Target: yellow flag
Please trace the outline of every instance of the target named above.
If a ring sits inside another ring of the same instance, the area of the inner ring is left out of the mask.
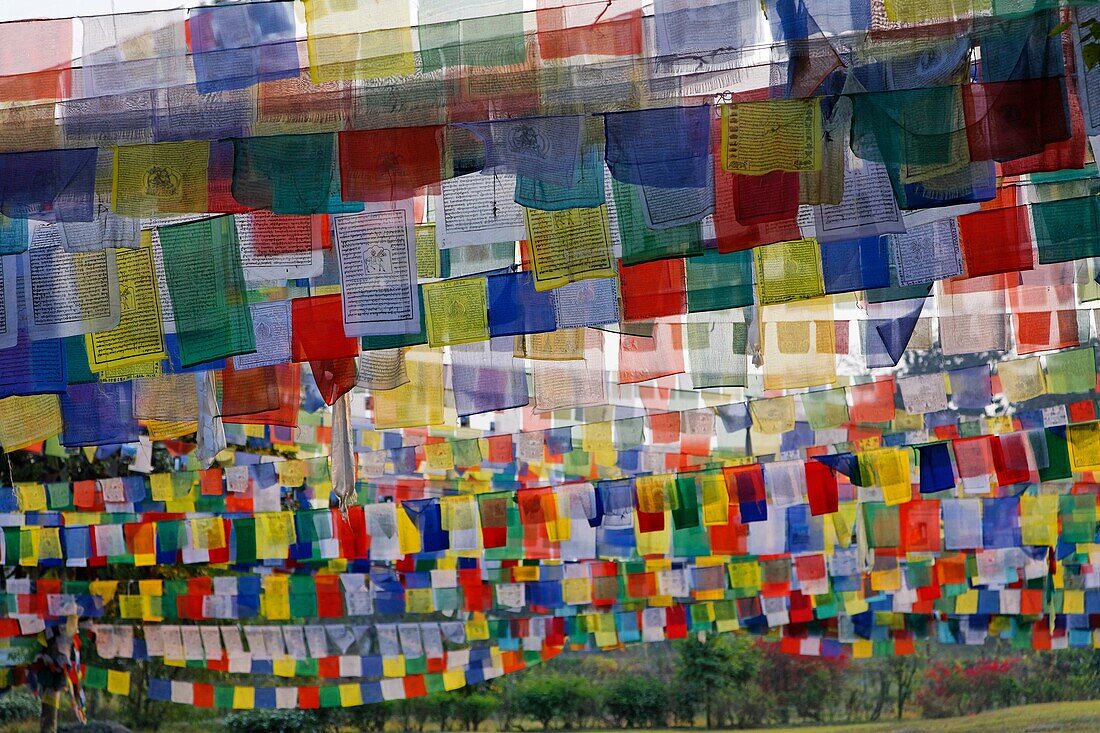
[[[15,487],[20,512],[37,512],[47,510],[47,505],[45,488],[42,484],[26,482],[17,482]]]
[[[59,434],[62,429],[62,421],[58,396],[53,394],[42,394],[27,396],[12,396],[0,400],[0,442],[5,452],[15,451]]]
[[[1071,471],[1076,472],[1095,471],[1100,469],[1100,423],[1096,422],[1074,424],[1067,426],[1066,433],[1068,445]]]
[[[355,707],[363,704],[360,684],[354,683],[343,683],[338,686],[341,707]]]
[[[475,529],[477,525],[477,506],[476,499],[471,495],[459,495],[441,497],[441,526],[446,531],[465,531]]]
[[[278,677],[291,678],[296,676],[296,660],[289,657],[285,657],[281,659],[273,660],[273,674]]]
[[[111,580],[94,580],[89,583],[89,590],[91,594],[99,596],[103,599],[104,604],[108,603],[113,600],[117,592],[119,581]]]
[[[912,500],[912,486],[910,480],[909,448],[883,448],[859,454],[861,464],[867,466],[877,485],[882,489],[884,502],[888,505],[901,504]]]
[[[402,506],[398,506],[397,511],[397,527],[400,552],[405,555],[420,552],[421,546],[421,541],[418,529]]]
[[[124,216],[139,218],[164,213],[202,213],[208,210],[208,168],[210,153],[210,143],[206,141],[192,141],[122,146],[115,148],[112,202],[115,211]]]
[[[39,537],[38,555],[40,560],[55,560],[62,559],[63,557],[60,539],[59,528],[55,527],[43,527]]]
[[[1085,613],[1085,592],[1082,590],[1064,590],[1063,595],[1062,614],[1081,614]]]
[[[109,669],[107,676],[107,691],[112,694],[119,695],[129,695],[130,691],[130,674],[128,671]]]
[[[197,431],[197,422],[193,421],[168,421],[148,419],[143,421],[149,432],[150,440],[165,440],[191,434]]]
[[[205,550],[215,550],[225,548],[226,540],[223,521],[220,516],[199,518],[191,520],[192,538],[196,549]]]
[[[244,709],[246,710],[253,709],[255,700],[253,687],[238,686],[234,686],[233,691],[233,696],[232,705],[233,709]]]
[[[383,676],[392,678],[397,677],[403,677],[405,674],[405,660],[403,655],[397,655],[391,657],[383,656],[382,660],[383,666]]]
[[[163,581],[159,579],[138,580],[139,593],[143,596],[163,596]]]
[[[487,282],[484,277],[469,277],[426,284],[422,286],[429,346],[433,347],[489,340],[488,318]]]
[[[454,468],[454,460],[452,446],[448,440],[435,443],[429,443],[424,445],[424,449],[428,467],[435,470],[450,470]]]
[[[149,476],[152,496],[153,500],[163,502],[170,501],[174,498],[172,489],[173,487],[171,474],[165,473],[154,473]]]
[[[423,347],[414,347],[406,352],[406,370],[409,382],[394,389],[372,393],[374,422],[377,429],[388,429],[402,427],[416,427],[436,425],[443,423],[443,374],[442,351]]]
[[[294,488],[302,486],[305,480],[306,468],[305,462],[300,460],[288,460],[276,464],[277,472],[279,476],[281,484],[289,488]]]
[[[416,68],[409,5],[403,0],[304,0],[311,81],[315,84],[337,81],[362,80],[414,74]]]
[[[271,512],[256,514],[256,544],[257,558],[266,559],[285,559],[289,552],[289,545],[295,541],[296,537],[293,520],[293,514],[289,512]]]
[[[466,631],[466,638],[471,641],[480,640],[485,640],[489,638],[489,631],[487,621],[483,614],[479,613],[475,613],[467,620],[465,625]]]
[[[1025,545],[1054,547],[1058,542],[1058,518],[1059,496],[1051,494],[1033,496],[1026,493],[1020,496],[1021,541]]]
[[[528,242],[531,252],[534,286],[537,291],[551,290],[579,280],[614,277],[616,273],[607,208],[603,205],[597,207],[547,211],[524,208]]]
[[[763,305],[773,305],[792,301],[816,298],[825,294],[821,265],[820,249],[817,240],[811,237],[753,248],[758,294],[758,304]]]
[[[887,20],[893,23],[918,24],[936,20],[947,20],[971,17],[992,9],[989,0],[885,0],[884,5]]]
[[[978,603],[978,592],[972,589],[957,596],[955,600],[955,610],[956,614],[973,614],[977,613]]]
[[[289,578],[284,575],[272,575],[264,578],[264,590],[265,614],[269,620],[289,620],[290,616],[289,597]]]
[[[584,577],[582,578],[565,578],[562,582],[562,590],[564,602],[571,605],[578,605],[591,603],[592,597],[590,578]]]
[[[812,300],[764,307],[760,309],[761,344],[763,356],[764,387],[769,390],[790,389],[836,383],[836,334],[832,298],[817,298]]]
[[[760,175],[773,171],[807,172],[820,170],[822,166],[824,135],[820,102],[816,97],[807,99],[775,100],[739,103],[722,106],[722,162],[725,170],[741,174]]]
[[[795,425],[795,405],[793,396],[786,396],[767,399],[749,401],[750,413],[752,418],[753,430],[767,434],[779,434],[793,430]]]
[[[167,357],[157,286],[157,277],[152,247],[143,247],[139,249],[116,249],[116,261],[121,311],[121,320],[116,328],[84,335],[89,369],[96,373],[151,362],[159,362]]]
[[[434,224],[416,225],[415,235],[417,275],[418,279],[430,280],[440,278],[440,260]]]
[[[719,472],[702,472],[701,476],[702,494],[703,498],[702,515],[704,526],[727,525],[729,520],[729,500],[728,489],[723,474]]]
[[[1038,357],[1001,361],[997,366],[998,373],[1006,399],[1010,402],[1021,402],[1038,397],[1046,392],[1045,378]]]
[[[465,671],[460,668],[443,672],[443,679],[444,689],[447,691],[458,689],[466,685],[466,680]]]
[[[412,589],[406,589],[406,612],[413,613],[427,614],[432,613],[436,610],[434,604],[434,592],[432,588],[416,588]]]
[[[727,565],[731,588],[742,589],[754,589],[760,587],[760,567],[756,561],[743,561],[741,562],[732,562]]]
[[[128,619],[138,619],[142,618],[142,597],[137,595],[119,595],[119,614],[121,618]]]

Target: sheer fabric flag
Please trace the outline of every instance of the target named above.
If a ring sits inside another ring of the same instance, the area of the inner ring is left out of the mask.
[[[460,416],[524,406],[528,403],[527,382],[521,363],[514,360],[512,354],[512,342],[510,338],[495,338],[491,340],[457,346],[452,351],[452,364],[451,371],[456,410]]]
[[[172,303],[182,363],[184,367],[255,351],[255,343],[236,230],[232,217],[218,217],[210,220],[164,227],[159,232],[164,254],[165,275]]]
[[[54,150],[6,153],[0,154],[0,205],[0,212],[11,218],[82,222],[92,221],[94,213],[97,149]]]
[[[180,213],[203,212],[207,211],[208,195],[207,185],[210,143],[197,141],[120,147],[115,149],[113,186],[111,199],[116,213],[135,218],[166,213]]]
[[[664,188],[707,187],[710,163],[710,106],[688,108],[678,107],[605,115],[606,161],[615,179],[624,183]]]
[[[349,3],[326,0],[309,0],[305,6],[311,79],[313,83],[375,78],[412,74],[415,70],[408,4],[391,0],[359,0]]]
[[[58,100],[69,95],[72,81],[73,37],[72,19],[38,20],[4,24],[0,32],[0,67],[5,71],[0,80],[0,98],[5,102],[26,102],[36,100]]]
[[[192,9],[187,17],[197,86],[201,94],[248,87],[257,83],[297,77],[300,68],[295,31],[293,2],[273,2],[264,5],[224,6]]]
[[[394,427],[417,426],[439,424],[443,418],[443,369],[441,352],[423,347],[417,347],[406,352],[406,368],[409,380],[406,384],[391,390],[372,393],[374,425],[380,429]]]
[[[126,382],[82,385],[74,385],[60,399],[62,418],[65,426],[61,436],[61,444],[71,447],[105,445],[136,442],[138,434],[138,425],[132,414],[132,386]]]
[[[465,66],[508,66],[522,63],[526,57],[523,23],[523,4],[514,0],[496,0],[459,7],[442,0],[429,0],[418,7],[417,37],[421,66],[426,71]]]
[[[339,188],[334,189],[335,135],[321,134],[234,139],[234,161],[232,187],[233,198],[243,205],[253,208],[266,208],[277,214],[312,214],[328,212],[332,198],[339,195]]]

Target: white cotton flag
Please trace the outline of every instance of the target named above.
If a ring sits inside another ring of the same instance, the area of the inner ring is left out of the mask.
[[[339,657],[339,664],[340,676],[346,678],[357,678],[362,676],[362,667],[361,658],[357,656],[344,655]]]
[[[220,630],[218,626],[200,626],[203,649],[206,660],[216,660],[221,659],[223,653]]]
[[[171,680],[171,694],[170,698],[173,703],[177,703],[190,705],[194,703],[193,687],[192,683],[176,680]]]
[[[897,382],[906,412],[913,414],[924,414],[942,411],[948,409],[948,400],[944,376],[943,372],[899,378]]]

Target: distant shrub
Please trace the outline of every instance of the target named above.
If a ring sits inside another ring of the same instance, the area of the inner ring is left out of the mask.
[[[987,710],[1015,705],[1020,692],[1019,682],[1015,677],[1020,660],[1013,658],[997,660],[979,660],[965,664],[957,663],[935,663],[930,665],[925,674],[925,678],[915,700],[925,718],[938,718],[974,714]]]
[[[544,730],[549,730],[552,722],[558,721],[561,728],[574,729],[602,714],[602,703],[600,691],[596,689],[580,674],[546,673],[527,675],[517,681],[507,696],[507,704],[511,709],[507,716],[509,720],[526,718],[538,721]]]
[[[669,710],[668,687],[663,681],[656,677],[640,674],[625,674],[612,682],[606,692],[605,707],[607,712],[619,726],[625,728],[660,727],[666,724]]]
[[[0,697],[0,725],[34,719],[40,715],[40,704],[38,700],[28,693],[20,691],[10,693]]]
[[[331,708],[322,708],[307,710],[296,709],[280,710],[259,709],[239,711],[225,716],[222,721],[223,728],[230,733],[333,733],[351,722],[350,710]]]
[[[1067,649],[1052,653],[1031,654],[1021,658],[1017,676],[1024,702],[1029,704],[1046,702],[1095,699],[1100,688],[1100,657],[1091,649]]]
[[[223,728],[230,733],[305,733],[316,727],[316,720],[308,711],[300,710],[250,710],[229,714],[223,720]]]

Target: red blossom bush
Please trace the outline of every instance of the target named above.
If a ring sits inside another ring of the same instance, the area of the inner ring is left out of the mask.
[[[922,685],[916,696],[916,702],[924,717],[935,718],[974,714],[987,710],[1015,704],[1019,691],[1019,684],[1016,676],[1021,660],[1016,657],[996,660],[982,659],[964,662],[937,662],[930,664],[925,673]]]

